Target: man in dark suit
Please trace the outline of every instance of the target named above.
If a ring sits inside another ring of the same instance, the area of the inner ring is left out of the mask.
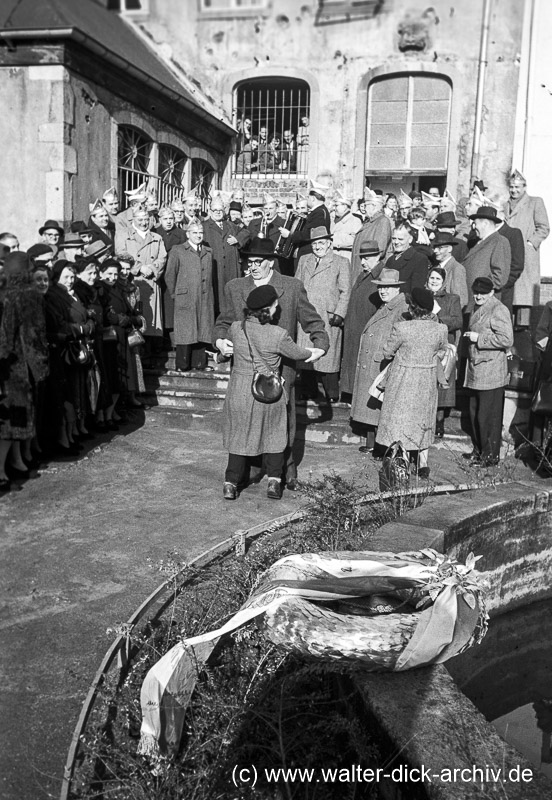
[[[497,227],[502,221],[497,215],[496,208],[489,206],[482,206],[474,213],[470,214],[469,219],[474,221],[474,225],[479,241],[469,252],[463,263],[466,270],[468,288],[471,300],[473,296],[471,287],[475,279],[480,277],[491,278],[495,292],[499,293],[509,280],[511,263],[511,248],[508,240],[497,231]]]
[[[293,277],[283,275],[275,270],[276,257],[273,243],[268,239],[254,238],[241,254],[247,258],[249,274],[245,277],[235,279],[225,285],[221,312],[216,321],[213,334],[214,344],[224,357],[232,356],[233,349],[232,342],[225,337],[233,321],[242,320],[247,296],[257,285],[272,284],[279,293],[280,316],[277,324],[286,330],[292,339],[296,342],[298,325],[308,334],[316,350],[310,361],[315,361],[329,350],[329,339],[323,321],[312,304],[308,300],[305,288],[301,281]],[[296,429],[295,392],[296,363],[283,357],[282,364],[282,375],[285,379],[288,396],[288,416],[289,434],[285,457],[286,463],[286,484],[288,489],[293,490],[297,489],[297,470],[293,456],[293,445]]]
[[[400,279],[403,283],[400,290],[409,295],[414,287],[424,288],[427,280],[430,262],[427,256],[413,246],[415,232],[407,224],[399,224],[392,233],[392,243],[393,253],[385,263],[385,269],[398,270]],[[379,266],[373,270],[373,278],[378,278],[383,268],[382,261]]]
[[[203,221],[204,243],[212,249],[213,267],[213,282],[215,305],[215,314],[221,309],[224,287],[228,281],[238,277],[241,273],[240,266],[238,231],[234,224],[225,219],[225,210],[223,201],[221,197],[215,195],[210,205],[210,217]]]
[[[509,226],[504,220],[496,229],[498,233],[506,238],[510,244],[511,254],[510,274],[508,279],[502,290],[500,300],[512,313],[513,311],[514,285],[522,273],[525,266],[525,244],[521,230],[517,228]]]
[[[277,202],[275,198],[269,194],[264,194],[263,213],[262,217],[252,219],[248,226],[252,238],[269,238],[275,247],[280,237],[280,229],[284,224],[285,220],[277,214]]]

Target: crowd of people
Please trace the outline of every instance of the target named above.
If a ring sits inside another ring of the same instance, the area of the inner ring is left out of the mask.
[[[528,327],[531,308],[537,304],[540,275],[538,248],[550,231],[542,199],[528,196],[524,176],[514,171],[509,184],[509,200],[501,209],[479,181],[461,207],[448,192],[386,194],[368,188],[357,202],[314,180],[306,197],[298,195],[294,215],[302,224],[290,229],[283,216],[286,206],[266,194],[261,216],[248,206],[243,191],[212,195],[208,216],[202,216],[200,200],[192,195],[160,208],[143,185],[127,192],[127,207],[120,212],[118,192],[112,187],[89,205],[89,221],[73,221],[66,231],[52,218],[37,230],[40,240],[23,253],[16,233],[0,233],[1,288],[0,357],[0,492],[21,488],[15,478],[28,477],[45,457],[75,457],[88,437],[117,429],[123,409],[145,407],[142,359],[174,346],[176,371],[213,370],[207,351],[215,349],[219,359],[234,359],[224,411],[224,440],[229,456],[222,495],[232,501],[247,482],[251,460],[260,459],[269,478],[268,497],[276,499],[298,487],[294,455],[296,382],[302,398],[349,402],[352,421],[366,437],[360,451],[380,460],[388,446],[400,440],[409,452],[419,477],[429,478],[428,451],[435,436],[443,436],[446,411],[455,406],[457,374],[468,391],[473,447],[469,461],[489,467],[499,462],[505,385],[508,381],[507,355],[514,342],[514,328]],[[255,373],[283,378],[283,390],[273,403],[261,403],[250,391]],[[535,342],[549,360],[552,308],[548,304]]]
[[[279,174],[306,173],[308,168],[308,153],[310,148],[309,137],[309,116],[302,116],[296,132],[289,128],[284,128],[281,133],[275,132],[269,132],[267,125],[259,124],[254,132],[251,118],[245,116],[238,123],[239,136],[236,157],[236,175],[246,176],[252,173],[275,173]]]

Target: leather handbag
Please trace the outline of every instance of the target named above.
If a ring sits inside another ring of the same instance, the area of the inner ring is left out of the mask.
[[[248,343],[251,358],[255,370],[252,382],[251,389],[254,398],[259,402],[269,404],[277,402],[283,396],[284,383],[284,379],[278,374],[268,368],[257,352],[257,358],[265,369],[264,373],[258,370],[255,363],[255,359],[249,337],[246,330],[245,321],[241,324]]]
[[[383,457],[382,467],[379,473],[379,484],[381,492],[397,489],[404,489],[409,485],[410,477],[410,465],[408,453],[404,447],[401,441],[395,441],[387,448]]]
[[[531,409],[532,413],[547,416],[552,416],[552,380],[540,381],[532,400]]]
[[[135,347],[145,343],[145,339],[144,338],[138,329],[134,329],[128,336],[127,342],[130,348]]]
[[[107,341],[116,342],[117,340],[117,333],[115,327],[112,325],[104,328],[103,330],[102,337],[103,341]]]
[[[69,340],[66,344],[63,353],[64,360],[67,365],[72,367],[76,367],[80,366],[85,367],[91,366],[94,362],[94,357],[89,345],[82,341],[74,340]]]

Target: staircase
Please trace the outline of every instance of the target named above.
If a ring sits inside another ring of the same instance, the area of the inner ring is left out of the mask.
[[[183,429],[221,429],[223,420],[222,411],[230,373],[230,362],[221,363],[209,362],[214,368],[214,372],[194,371],[179,374],[175,369],[175,352],[170,352],[144,360],[144,374],[146,385],[145,398],[150,405],[171,416],[171,424]],[[321,396],[315,401],[296,401],[297,423],[297,439],[324,444],[339,445],[359,445],[364,441],[358,430],[351,427],[349,404],[343,402],[330,404]],[[453,410],[445,425],[446,439],[466,442],[460,413]]]

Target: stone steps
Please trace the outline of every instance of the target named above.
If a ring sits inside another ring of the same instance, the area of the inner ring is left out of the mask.
[[[171,416],[171,425],[183,429],[221,429],[223,420],[221,412],[226,394],[230,372],[228,363],[215,365],[215,372],[193,371],[182,373],[174,371],[174,352],[148,360],[144,373],[147,389],[145,397],[151,406]],[[353,444],[358,445],[364,442],[360,432],[350,425],[350,405],[342,402],[330,404],[321,396],[316,400],[296,401],[297,421],[297,439],[306,441],[337,445]],[[445,425],[445,439],[465,441],[466,435],[462,428],[462,418],[460,412],[453,411]]]

